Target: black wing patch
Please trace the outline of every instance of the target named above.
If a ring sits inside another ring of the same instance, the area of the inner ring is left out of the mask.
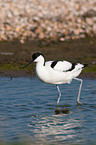
[[[57,64],[58,60],[56,60],[52,62],[51,66],[53,69],[56,64]]]
[[[63,72],[65,72],[72,71],[75,67],[77,64],[76,63],[72,63],[72,64],[71,68]],[[52,62],[51,67],[54,68],[58,62],[60,60],[56,60]]]
[[[76,63],[72,63],[72,67],[69,69],[65,71],[67,72],[68,71],[72,71],[75,67],[77,64]]]

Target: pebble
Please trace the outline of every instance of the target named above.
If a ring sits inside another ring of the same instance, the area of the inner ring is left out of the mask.
[[[71,39],[77,39],[86,37],[86,33],[90,36],[96,36],[96,0],[82,0],[84,1],[76,0],[55,0],[45,0],[27,0],[29,1],[23,0],[0,0],[0,41],[7,40],[19,39],[21,43],[24,43],[26,39],[30,38],[30,40],[36,40],[34,39],[42,40],[46,40],[50,41],[57,40],[63,41]]]
[[[96,24],[94,24],[93,27],[94,32],[96,33]]]
[[[86,23],[93,26],[93,19],[91,18],[86,18]]]

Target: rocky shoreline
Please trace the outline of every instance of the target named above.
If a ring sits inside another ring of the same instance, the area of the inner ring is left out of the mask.
[[[23,43],[24,43],[26,39],[31,40],[44,40],[48,41],[57,40],[63,41],[71,39],[73,40],[75,39],[84,38],[87,36],[96,36],[96,0],[45,0],[16,0],[0,0],[0,41],[17,39],[18,38],[22,44]]]

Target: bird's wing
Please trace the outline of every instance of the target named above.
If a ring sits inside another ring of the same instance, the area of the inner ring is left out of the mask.
[[[51,65],[53,61],[47,61],[46,63],[45,61],[45,66],[48,67],[49,66],[50,68],[50,64]]]
[[[55,70],[58,71],[67,72],[75,70],[76,71],[81,70],[88,65],[86,64],[75,63],[71,63],[67,61],[62,60],[64,61],[60,61],[54,60],[56,61],[49,61],[45,63],[45,66],[50,69],[50,68]]]
[[[67,71],[72,69],[73,68],[73,64],[67,61],[58,61],[54,60],[56,61],[50,61],[46,62],[46,66],[49,66],[55,70],[60,71]],[[75,65],[74,63],[74,67],[75,69]]]

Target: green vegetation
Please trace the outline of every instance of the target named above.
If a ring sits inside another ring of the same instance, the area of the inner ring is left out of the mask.
[[[19,71],[23,69],[21,69],[19,69],[25,65],[26,64],[1,64],[0,66],[0,70],[7,71],[11,71],[9,70],[17,71],[15,70]],[[34,71],[35,67],[33,64],[32,66],[30,65],[22,70]]]
[[[21,44],[18,40],[10,41],[6,41],[0,42],[0,75],[6,76],[6,74],[12,74],[18,75],[15,73],[19,72],[21,77],[22,75],[23,77],[23,73],[29,72],[26,75],[30,73],[32,73],[31,74],[35,72],[35,65],[34,63],[23,69],[18,69],[21,67],[25,66],[32,58],[32,54],[37,51],[41,51],[44,55],[46,59],[46,61],[51,60],[60,60],[58,59],[64,60],[62,59],[72,62],[78,62],[86,64],[88,64],[88,67],[83,70],[83,75],[85,72],[85,74],[87,73],[89,77],[93,75],[96,77],[96,38],[94,37],[86,37],[88,38],[81,39],[77,39],[73,41],[73,40],[61,42],[58,41],[54,42],[35,41],[28,41],[28,40],[23,44]],[[15,75],[11,75],[13,76]],[[82,76],[82,73],[81,74]]]
[[[96,72],[96,65],[92,66],[94,65],[92,65],[88,66],[85,70],[84,68],[84,72],[90,72],[88,73],[92,72]]]
[[[5,71],[12,71],[10,70],[15,71],[23,71],[21,70],[26,71],[27,71],[31,73],[33,71],[34,73],[35,69],[35,65],[33,64],[34,65],[29,65],[29,66],[23,69],[21,69],[19,68],[23,66],[26,64],[12,64],[14,65],[10,64],[1,64],[0,66],[0,70]],[[83,72],[88,72],[88,73],[92,72],[96,72],[96,65],[89,65],[85,70],[84,68]]]
[[[17,65],[5,64],[1,64],[0,66],[0,70],[18,70],[19,66]]]

